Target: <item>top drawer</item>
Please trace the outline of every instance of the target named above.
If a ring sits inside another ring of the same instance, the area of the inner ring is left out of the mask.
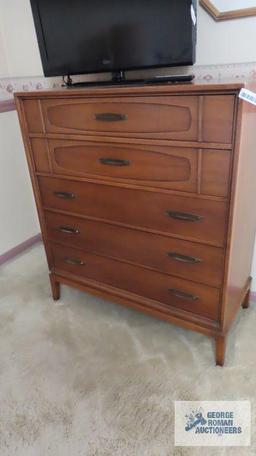
[[[194,96],[188,97],[183,96],[179,97],[125,97],[111,98],[67,99],[43,100],[42,104],[46,128],[47,132],[72,133],[81,133],[102,135],[109,136],[120,136],[144,138],[165,138],[193,140],[197,140],[198,121],[198,98]]]
[[[199,96],[189,95],[185,96],[118,97],[106,98],[68,98],[45,99],[41,100],[46,133],[78,134],[155,139],[167,139],[187,141],[200,141],[222,143],[231,143],[233,125],[234,95],[203,96],[204,103],[199,103]],[[29,101],[26,106],[28,124],[30,131],[29,118]]]

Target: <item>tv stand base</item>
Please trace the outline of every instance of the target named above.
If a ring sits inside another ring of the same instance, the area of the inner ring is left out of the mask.
[[[115,76],[110,80],[99,81],[95,81],[73,82],[70,76],[63,77],[64,85],[69,88],[82,87],[107,86],[116,86],[120,85],[121,86],[140,85],[161,84],[165,83],[170,84],[187,83],[192,82],[195,76],[191,74],[187,75],[158,76],[152,78],[138,79],[125,79],[124,75],[119,78]]]

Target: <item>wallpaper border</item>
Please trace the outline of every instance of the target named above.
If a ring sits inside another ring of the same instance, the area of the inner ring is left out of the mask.
[[[15,108],[15,104],[10,102],[13,100],[13,93],[17,91],[33,91],[38,90],[38,91],[49,88],[60,88],[62,84],[62,78],[46,78],[42,76],[36,77],[27,76],[29,77],[15,78],[0,78],[0,112],[4,112]],[[227,79],[232,80],[236,80],[236,79],[249,81],[251,80],[256,81],[256,62],[251,62],[249,63],[238,63],[222,65],[195,65],[191,70],[195,75],[198,82],[203,81],[211,82],[212,80],[219,81]],[[92,80],[94,76],[76,76],[74,80]],[[168,74],[167,70],[165,69],[163,74]]]

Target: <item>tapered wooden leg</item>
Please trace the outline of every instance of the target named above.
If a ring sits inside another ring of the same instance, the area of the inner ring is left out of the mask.
[[[53,274],[49,274],[50,281],[51,285],[53,299],[56,301],[60,299],[60,283],[56,281]]]
[[[219,366],[223,366],[224,364],[225,359],[226,343],[226,337],[221,335],[222,336],[216,336],[215,340],[216,350],[216,365]]]
[[[249,290],[246,295],[242,304],[243,309],[248,309],[250,304],[249,300],[250,296],[250,290]]]

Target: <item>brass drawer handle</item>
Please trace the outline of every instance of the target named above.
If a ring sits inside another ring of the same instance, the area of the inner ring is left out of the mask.
[[[62,199],[75,199],[76,197],[77,196],[73,193],[67,192],[56,191],[55,193],[54,191],[54,196],[55,196]]]
[[[95,119],[98,121],[114,122],[118,121],[122,121],[127,120],[128,116],[124,114],[116,113],[97,113],[99,114],[95,114]]]
[[[72,265],[84,265],[85,263],[84,261],[77,259],[70,258],[66,258],[64,259],[65,263]]]
[[[204,217],[203,216],[187,213],[173,211],[169,210],[171,211],[167,211],[166,214],[168,217],[173,218],[178,220],[194,222],[199,221],[204,219]]]
[[[58,226],[58,231],[63,232],[61,233],[74,234],[78,234],[80,233],[79,229],[78,229],[64,226],[60,226],[59,228]]]
[[[121,167],[125,166],[129,166],[130,165],[130,161],[121,159],[107,158],[100,158],[100,163],[104,165],[115,166]]]
[[[189,256],[179,254],[175,252],[168,252],[167,254],[171,259],[184,263],[194,264],[201,263],[202,261],[200,258]]]
[[[169,289],[168,291],[173,295],[178,298],[181,299],[189,300],[191,301],[195,301],[199,299],[199,297],[195,295],[191,294],[175,289]]]

